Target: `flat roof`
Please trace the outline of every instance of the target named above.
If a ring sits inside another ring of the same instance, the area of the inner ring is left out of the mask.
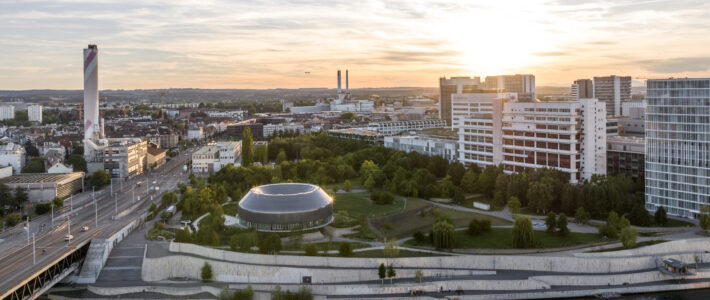
[[[45,183],[60,183],[68,180],[72,180],[83,177],[84,172],[72,172],[74,173],[60,174],[37,173],[25,174],[20,174],[0,179],[0,183],[11,184],[22,184]]]

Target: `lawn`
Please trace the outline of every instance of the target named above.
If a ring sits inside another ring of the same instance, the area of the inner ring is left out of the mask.
[[[430,213],[409,215],[394,222],[386,222],[376,224],[376,228],[386,236],[400,238],[411,236],[415,231],[419,230],[425,233],[429,232],[435,220],[434,213]],[[460,211],[447,208],[438,207],[439,212],[444,214],[450,217],[454,223],[455,227],[463,227],[467,226],[471,219],[487,219],[491,220],[492,225],[507,225],[512,224],[505,220],[489,216],[476,213]],[[408,198],[406,211],[401,214],[405,214],[408,211],[415,210],[429,204],[420,199],[412,198]]]
[[[513,249],[512,238],[512,228],[492,228],[490,232],[483,233],[476,236],[471,236],[465,231],[457,231],[455,238],[456,248],[461,249]],[[570,233],[566,236],[560,236],[556,234],[551,234],[544,231],[534,231],[534,240],[535,248],[556,248],[573,246],[605,241],[606,240],[597,234],[583,233]],[[415,246],[430,246],[428,241],[423,244],[413,240],[408,240],[404,245]]]
[[[386,215],[403,209],[404,202],[400,197],[396,197],[392,204],[380,205],[373,203],[370,199],[370,192],[364,192],[362,193],[341,193],[335,195],[334,206],[334,211],[347,211],[349,216],[359,219],[362,217],[370,217]]]

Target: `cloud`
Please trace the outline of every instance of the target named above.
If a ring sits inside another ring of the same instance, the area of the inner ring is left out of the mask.
[[[684,57],[680,58],[663,59],[645,60],[638,61],[646,70],[657,73],[671,73],[694,72],[701,72],[710,70],[710,57]]]
[[[549,51],[547,52],[538,52],[533,54],[536,56],[547,57],[566,56],[571,55],[571,53],[563,51]]]

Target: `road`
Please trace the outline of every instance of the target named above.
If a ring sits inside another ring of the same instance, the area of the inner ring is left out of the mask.
[[[96,193],[94,202],[91,190],[75,196],[73,200],[73,210],[69,211],[68,204],[60,211],[55,213],[54,228],[41,229],[40,225],[30,226],[35,236],[35,264],[33,260],[33,245],[27,242],[27,232],[21,227],[15,228],[3,236],[4,241],[0,245],[0,295],[2,295],[31,277],[35,274],[94,238],[107,238],[146,212],[151,202],[158,202],[162,193],[176,189],[178,184],[185,181],[187,176],[182,167],[193,151],[185,151],[155,171],[140,175],[124,182],[123,187],[115,181],[113,185],[114,198],[110,191],[110,187],[105,187],[103,191]],[[51,224],[51,217],[46,215],[33,222],[37,224]],[[73,235],[74,239],[68,242],[64,240],[67,234]],[[153,185],[154,180],[159,188],[156,192]],[[80,229],[86,225],[89,229],[84,232]],[[116,212],[123,215],[116,219]]]

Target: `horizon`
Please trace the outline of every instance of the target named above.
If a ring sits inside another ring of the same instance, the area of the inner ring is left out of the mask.
[[[351,88],[436,87],[439,77],[514,74],[534,74],[539,86],[563,87],[580,78],[613,75],[634,77],[636,86],[645,78],[692,77],[710,77],[710,57],[704,54],[710,43],[705,37],[710,23],[710,3],[693,1],[625,1],[619,2],[550,0],[459,3],[455,1],[367,1],[360,3],[280,0],[254,3],[222,1],[180,2],[103,1],[99,3],[78,1],[28,2],[9,0],[0,14],[6,22],[0,25],[0,90],[72,90],[82,88],[81,50],[89,44],[97,44],[99,49],[99,87],[103,90],[159,89],[163,87],[211,89],[285,89],[334,87],[336,70],[350,70]]]

